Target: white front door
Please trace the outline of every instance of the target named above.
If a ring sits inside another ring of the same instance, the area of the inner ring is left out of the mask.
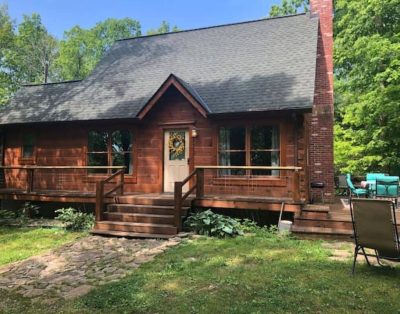
[[[169,130],[164,132],[164,192],[174,192],[174,182],[184,180],[189,174],[189,132],[186,130],[181,130]],[[183,190],[187,191],[188,187],[186,183]]]

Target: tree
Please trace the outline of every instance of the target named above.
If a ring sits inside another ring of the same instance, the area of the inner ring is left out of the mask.
[[[272,17],[282,16],[294,14],[299,13],[302,9],[304,12],[308,12],[309,8],[309,0],[281,0],[281,4],[279,5],[272,5],[269,12],[269,16]]]
[[[159,28],[155,29],[150,29],[147,31],[147,35],[153,35],[166,33],[173,32],[181,31],[180,30],[176,25],[171,28],[169,23],[166,21],[162,21],[162,22]]]
[[[10,66],[6,59],[8,55],[10,55],[14,45],[15,35],[15,26],[8,13],[8,9],[6,5],[2,5],[0,8],[0,106],[8,101],[11,94],[16,88],[15,84],[13,82],[13,70]]]
[[[15,74],[19,83],[31,82],[36,83],[42,83],[46,81],[48,69],[52,67],[53,62],[57,55],[57,40],[49,34],[45,27],[42,23],[40,15],[34,13],[30,16],[24,15],[22,23],[18,27],[18,32],[15,38],[14,52],[13,56],[9,56],[9,61],[12,63],[16,73]]]
[[[110,48],[115,40],[124,38],[141,36],[141,27],[139,22],[130,18],[123,19],[108,19],[102,22],[97,23],[93,28],[87,30],[75,25],[71,30],[64,32],[64,39],[60,41],[59,56],[56,61],[58,76],[63,80],[84,79],[93,69],[97,63]]]
[[[337,0],[335,4],[335,53],[334,57],[335,67],[336,124],[335,129],[335,162],[338,170],[359,173],[369,171],[379,171],[400,174],[400,18],[400,0],[361,0],[357,1]]]

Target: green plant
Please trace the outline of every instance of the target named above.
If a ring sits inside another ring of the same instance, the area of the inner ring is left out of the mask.
[[[260,230],[261,227],[257,225],[257,223],[253,220],[246,218],[241,220],[241,228],[243,232],[248,233],[252,233],[257,231]]]
[[[185,227],[186,226],[198,234],[210,236],[215,236],[221,238],[227,237],[231,237],[243,234],[240,223],[237,219],[232,218],[218,214],[214,213],[210,210],[206,210],[208,211],[199,212],[191,216],[189,216],[185,223]]]
[[[0,224],[7,223],[8,220],[14,219],[16,215],[15,214],[14,212],[7,210],[0,210]]]
[[[93,214],[89,214],[77,211],[76,209],[71,207],[59,209],[55,211],[59,215],[55,218],[65,223],[66,229],[76,231],[83,230],[87,230],[92,228],[94,224],[94,218]]]

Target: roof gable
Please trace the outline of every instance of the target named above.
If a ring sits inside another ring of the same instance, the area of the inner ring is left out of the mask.
[[[209,113],[208,107],[195,90],[182,80],[178,78],[171,73],[165,81],[156,92],[139,112],[137,116],[139,119],[143,119],[147,114],[155,105],[170,87],[173,86],[186,98],[189,102],[203,117],[207,117],[207,113]]]

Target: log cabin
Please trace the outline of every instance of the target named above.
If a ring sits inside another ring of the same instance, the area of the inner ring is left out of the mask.
[[[96,224],[93,233],[122,236],[167,237],[176,234],[182,227],[182,220],[189,207],[247,209],[278,211],[285,203],[285,211],[298,213],[306,203],[319,198],[329,201],[333,198],[333,161],[332,4],[330,0],[311,0],[311,13],[214,26],[163,34],[117,40],[87,78],[77,81],[24,85],[0,112],[1,143],[0,148],[1,175],[0,200],[95,203]],[[310,189],[310,182],[320,182],[320,189]]]

